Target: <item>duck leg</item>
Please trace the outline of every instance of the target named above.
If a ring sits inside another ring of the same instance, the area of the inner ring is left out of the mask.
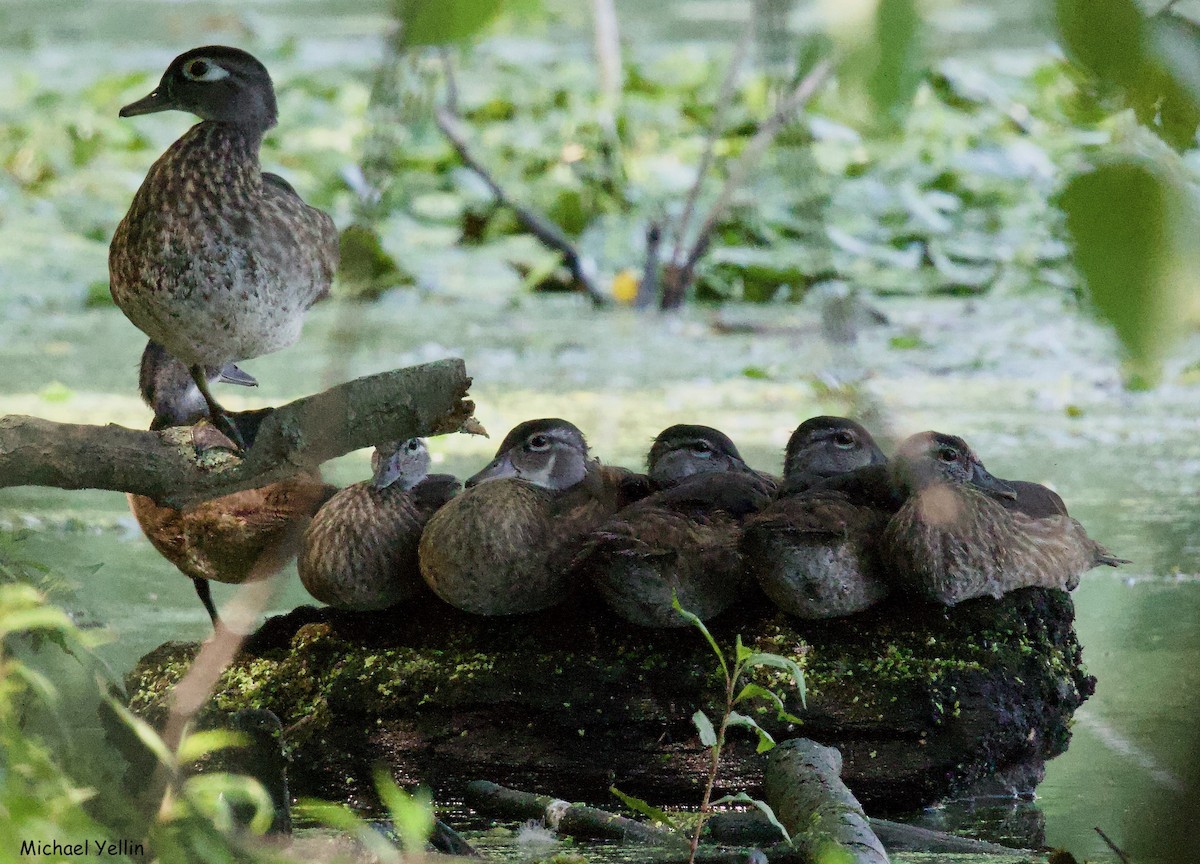
[[[197,594],[209,615],[214,629],[216,628],[220,620],[211,595],[211,588],[208,580],[200,578],[193,577],[192,581]]]
[[[213,397],[209,388],[205,367],[201,365],[189,367],[189,371],[206,404],[212,421],[216,427],[231,440],[242,454],[247,449],[243,437],[225,409]]]

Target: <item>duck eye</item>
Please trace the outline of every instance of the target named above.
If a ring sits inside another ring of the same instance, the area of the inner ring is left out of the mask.
[[[713,449],[709,443],[705,441],[699,440],[691,443],[690,447],[694,454],[703,458],[707,458],[711,456],[713,452]]]
[[[419,442],[414,439],[409,441],[406,446],[407,451],[411,453],[417,452],[420,448]]]
[[[958,458],[958,453],[955,449],[948,447],[940,447],[937,452],[937,457],[940,461],[948,463],[956,462]]]
[[[845,448],[852,447],[855,443],[855,438],[849,431],[839,431],[833,436],[835,445]]]
[[[527,444],[528,449],[532,451],[543,451],[548,450],[550,446],[550,442],[548,437],[539,433],[529,438]]]
[[[186,78],[196,81],[210,82],[219,80],[229,76],[228,71],[216,64],[204,59],[196,59],[187,63],[183,68],[183,73]]]

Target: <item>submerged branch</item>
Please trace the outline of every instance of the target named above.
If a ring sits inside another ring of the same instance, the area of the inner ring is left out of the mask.
[[[75,489],[96,488],[141,494],[175,508],[246,489],[257,488],[318,467],[332,458],[386,441],[481,429],[472,416],[474,405],[466,396],[470,383],[462,360],[451,359],[359,378],[267,411],[243,460],[221,450],[197,457],[190,428],[174,428],[159,432],[133,430],[113,424],[102,426],[59,423],[32,417],[14,415],[0,418],[0,487],[30,485]]]
[[[574,280],[598,308],[607,305],[608,299],[598,288],[590,267],[575,245],[560,228],[546,217],[513,199],[471,150],[462,127],[456,116],[448,108],[440,107],[435,110],[436,123],[465,165],[481,179],[499,204],[512,210],[521,226],[547,247],[560,253]]]

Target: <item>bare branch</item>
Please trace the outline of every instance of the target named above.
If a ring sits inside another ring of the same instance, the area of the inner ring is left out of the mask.
[[[471,151],[463,129],[457,118],[446,108],[440,107],[434,110],[437,125],[467,167],[482,179],[498,203],[511,209],[524,229],[533,235],[547,247],[561,254],[574,279],[598,308],[607,305],[608,299],[598,288],[589,267],[574,244],[561,229],[546,217],[517,202],[504,190],[496,179]]]
[[[38,418],[12,415],[0,419],[0,487],[35,485],[68,489],[97,488],[141,494],[176,508],[245,489],[256,488],[317,467],[332,458],[385,441],[482,429],[472,416],[474,405],[466,396],[470,383],[462,360],[452,359],[360,378],[268,411],[244,460],[224,451],[210,451],[197,458],[190,428],[169,429],[158,432],[134,430],[115,425],[101,426],[58,423]]]
[[[780,101],[775,110],[761,125],[730,170],[716,201],[709,210],[688,253],[679,264],[681,271],[679,284],[686,288],[692,281],[695,266],[707,249],[718,222],[729,207],[736,192],[744,183],[780,131],[813,97],[832,71],[832,61],[822,59],[788,96]]]
[[[707,134],[704,148],[694,181],[688,192],[683,210],[674,230],[674,244],[671,261],[679,263],[684,244],[699,194],[712,163],[716,142],[724,129],[728,105],[732,101],[733,91],[742,67],[749,52],[755,30],[755,20],[752,12],[745,29],[736,45],[719,92],[714,118]]]

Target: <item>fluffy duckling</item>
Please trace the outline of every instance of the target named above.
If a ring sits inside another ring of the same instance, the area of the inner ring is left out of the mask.
[[[128,495],[131,511],[153,547],[191,580],[214,625],[218,617],[211,595],[210,581],[236,584],[273,574],[295,554],[303,532],[313,514],[337,490],[312,475],[302,474],[290,479],[206,501],[180,510],[164,506],[143,495]],[[141,394],[156,413],[150,428],[154,430],[200,421],[209,415],[187,368],[152,341],[143,353],[139,382]],[[246,376],[238,370],[228,368],[204,371],[213,382],[223,377],[238,379]],[[244,434],[252,439],[259,418],[257,412],[248,412],[250,422],[242,426]]]
[[[786,448],[784,486],[779,498],[745,523],[740,548],[748,569],[771,600],[788,614],[807,619],[839,617],[860,611],[883,599],[889,590],[881,575],[877,543],[894,508],[886,507],[862,492],[862,483],[872,478],[887,460],[866,428],[847,418],[823,416],[804,421],[793,433]],[[840,489],[829,486],[834,477],[854,481]],[[875,466],[868,475],[852,475]]]
[[[661,432],[650,449],[648,474],[660,491],[627,507],[589,536],[573,564],[573,572],[589,579],[616,613],[633,624],[651,627],[686,627],[688,622],[673,609],[673,596],[687,610],[706,620],[722,613],[746,593],[738,545],[740,521],[766,504],[775,488],[771,481],[747,466],[731,440],[718,430],[705,426],[677,425]]]
[[[587,442],[579,429],[563,419],[553,418],[526,421],[513,429],[500,444],[494,461],[466,481],[467,489],[439,510],[427,524],[419,547],[421,573],[429,587],[445,601],[465,611],[488,616],[532,612],[552,606],[567,598],[573,587],[567,566],[580,538],[613,514],[642,488],[637,476],[623,469],[603,466],[589,457]]]
[[[297,341],[306,309],[328,292],[339,257],[338,235],[330,216],[305,204],[284,179],[261,170],[259,152],[264,133],[277,123],[275,94],[267,69],[250,54],[230,47],[208,46],[188,51],[173,60],[152,93],[120,110],[122,118],[176,109],[202,118],[154,163],[113,236],[109,258],[111,296],[132,323],[187,366],[216,426],[241,447],[240,431],[211,395],[206,369],[276,351]]]
[[[1044,487],[1026,483],[1013,484],[993,477],[962,438],[928,431],[908,438],[898,449],[891,466],[893,482],[907,498],[888,525],[882,541],[889,561],[905,588],[918,595],[950,606],[980,596],[999,597],[1009,591],[1028,586],[1073,590],[1084,572],[1098,565],[1115,566],[1124,563],[1087,535],[1083,527],[1066,513],[1060,498]]]
[[[419,571],[418,548],[423,528],[436,511],[457,494],[462,485],[452,475],[429,475],[430,456],[425,442],[419,437],[378,446],[372,456],[373,479],[343,488],[319,510],[304,535],[298,566],[301,581],[313,597],[334,607],[353,610],[370,610],[388,608],[425,589]]]

